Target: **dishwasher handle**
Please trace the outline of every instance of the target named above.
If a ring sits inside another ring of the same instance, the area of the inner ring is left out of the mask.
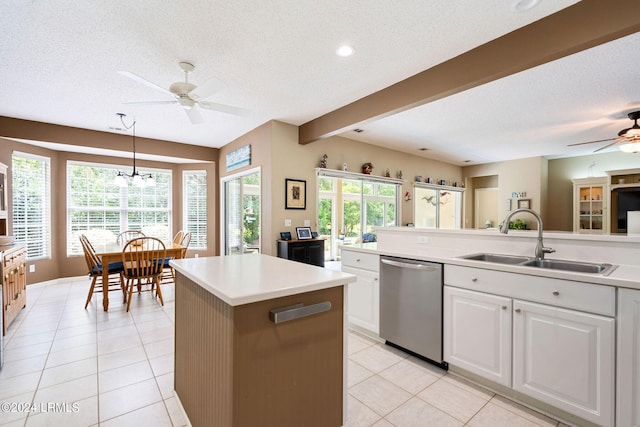
[[[426,271],[435,271],[439,270],[440,266],[439,265],[435,266],[431,265],[417,264],[401,262],[382,258],[381,261],[384,264],[402,268],[407,268]]]

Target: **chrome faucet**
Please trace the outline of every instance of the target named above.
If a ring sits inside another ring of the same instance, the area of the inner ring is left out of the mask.
[[[543,226],[541,216],[535,211],[531,209],[527,208],[520,208],[509,212],[505,218],[503,224],[501,225],[500,232],[507,234],[509,229],[509,221],[512,216],[518,213],[527,212],[531,214],[535,217],[537,221],[538,231],[538,235],[537,244],[535,250],[535,259],[544,259],[544,255],[547,253],[552,253],[556,251],[551,248],[544,247],[543,240]]]

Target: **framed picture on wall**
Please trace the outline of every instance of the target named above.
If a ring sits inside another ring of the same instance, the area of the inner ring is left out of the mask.
[[[520,208],[530,208],[530,199],[519,199],[517,202],[517,207]]]
[[[289,179],[285,179],[285,209],[306,209],[306,181],[302,180]]]

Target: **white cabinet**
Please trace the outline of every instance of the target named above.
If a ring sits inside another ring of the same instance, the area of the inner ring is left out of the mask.
[[[574,217],[573,224],[574,232],[600,234],[609,232],[608,207],[607,177],[599,177],[595,178],[573,179],[574,193],[574,199],[573,203]]]
[[[617,366],[617,406],[617,426],[640,426],[640,290],[624,289],[619,289],[618,294]]]
[[[347,285],[348,289],[347,311],[348,319],[350,326],[376,337],[379,335],[379,259],[378,254],[365,253],[350,251],[343,251],[342,256],[342,271],[348,273],[354,274],[357,278],[356,282]]]
[[[444,338],[445,360],[450,366],[462,368],[601,426],[613,426],[615,360],[615,288],[580,282],[458,266],[445,265]]]
[[[508,298],[444,286],[444,305],[443,309],[444,321],[444,360],[452,364],[506,386],[511,387],[511,310],[512,300]]]
[[[513,306],[513,389],[559,408],[602,426],[613,426],[614,390],[615,319],[539,304],[515,300]]]

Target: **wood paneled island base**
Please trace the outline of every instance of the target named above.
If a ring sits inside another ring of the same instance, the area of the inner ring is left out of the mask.
[[[343,309],[344,285],[234,306],[228,304],[182,274],[177,269],[175,320],[175,390],[192,426],[250,427],[259,426],[315,426],[322,427],[341,426],[343,422],[344,316]],[[328,311],[277,324],[270,320],[270,311],[302,303],[306,306],[327,302],[332,304]]]

